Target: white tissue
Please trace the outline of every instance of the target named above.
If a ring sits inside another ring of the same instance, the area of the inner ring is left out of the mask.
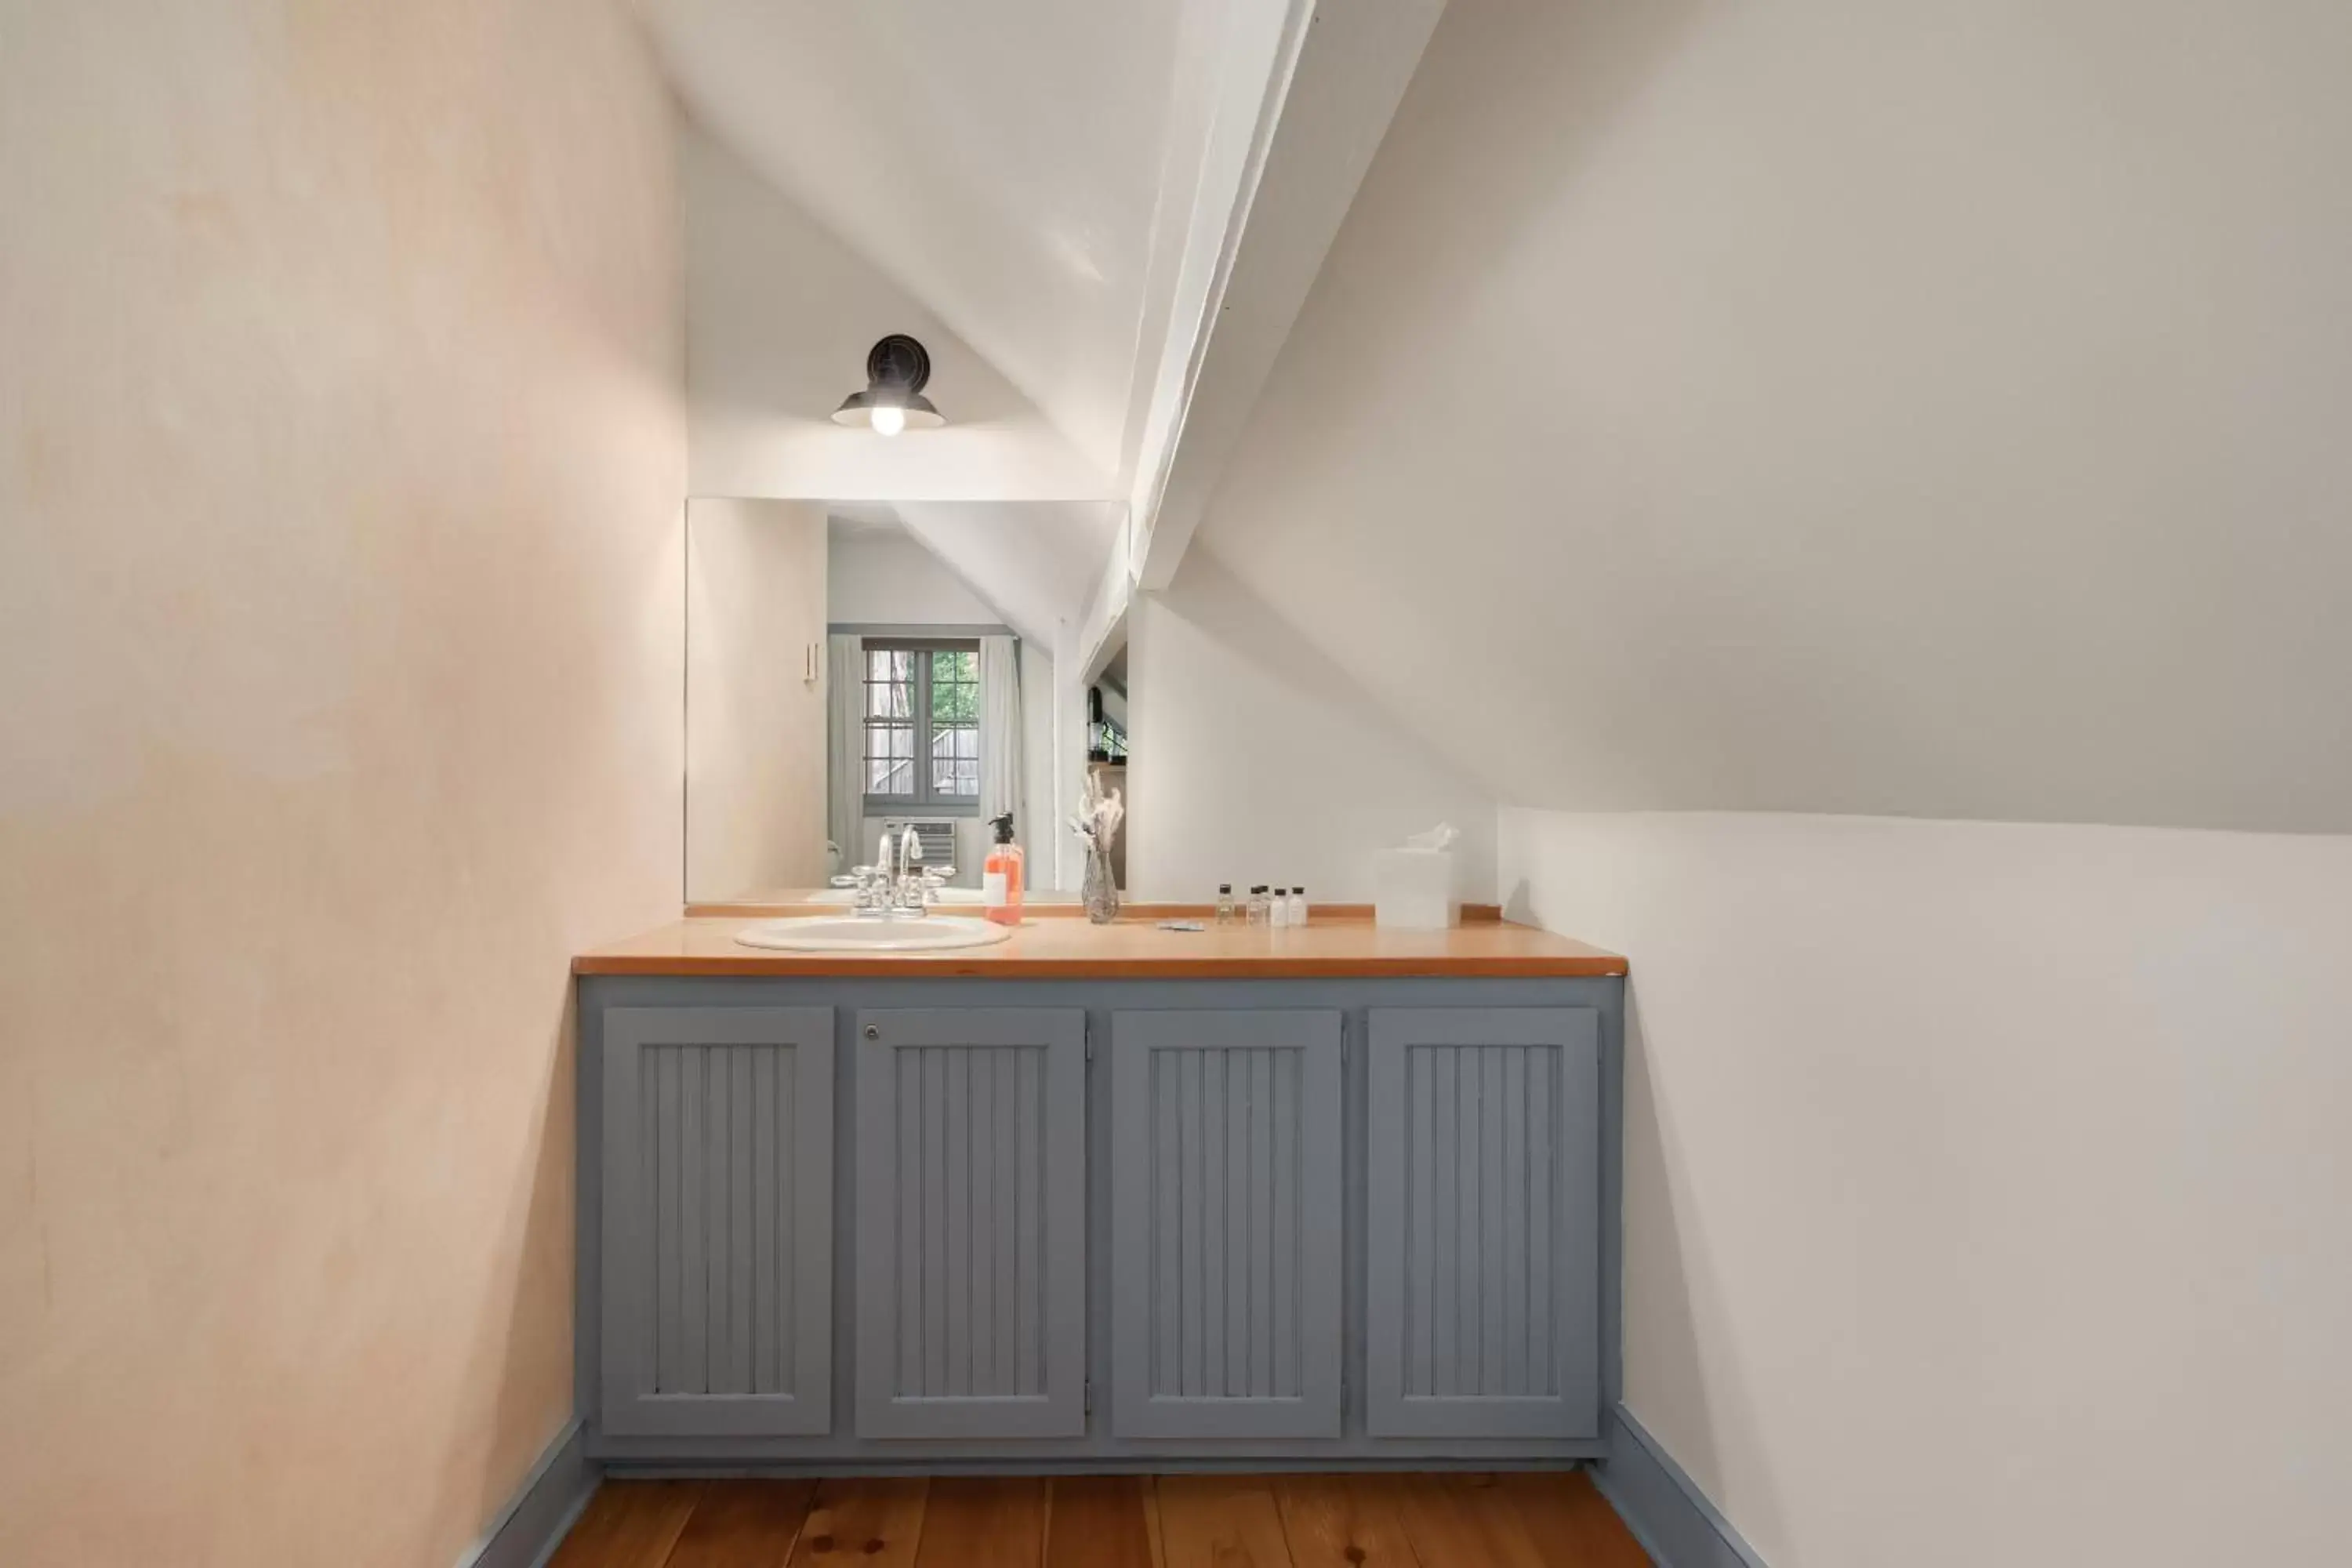
[[[1458,902],[1454,891],[1454,867],[1451,847],[1460,835],[1448,822],[1408,838],[1402,847],[1374,851],[1375,925],[1384,930],[1425,931],[1444,929],[1458,922]]]

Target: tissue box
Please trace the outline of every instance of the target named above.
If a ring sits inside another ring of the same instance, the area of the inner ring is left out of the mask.
[[[1451,850],[1394,848],[1376,851],[1374,862],[1375,919],[1378,929],[1425,931],[1448,929],[1458,922],[1459,904],[1454,896],[1454,857]]]

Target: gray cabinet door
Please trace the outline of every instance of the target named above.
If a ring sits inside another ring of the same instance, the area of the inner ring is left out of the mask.
[[[971,1008],[864,1011],[857,1016],[857,1434],[866,1437],[972,1438],[1077,1436],[1085,1430],[1085,1015],[1082,1009]]]
[[[1113,1427],[1119,1436],[1143,1437],[1332,1437],[1340,1435],[1342,1181],[1340,1113],[1342,1018],[1335,1010],[1120,1012],[1112,1018]]]
[[[831,1429],[832,1201],[834,1013],[828,1008],[614,1008],[604,1013],[604,1068],[601,1426],[609,1434],[753,1436],[824,1433]]]
[[[1368,1430],[1379,1436],[1591,1437],[1599,1433],[1600,1092],[1599,1016],[1591,1008],[1375,1010],[1370,1015],[1369,1225],[1366,1323]]]

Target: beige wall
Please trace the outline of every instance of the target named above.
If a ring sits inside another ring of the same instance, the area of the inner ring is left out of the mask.
[[[831,873],[826,826],[827,700],[822,657],[827,628],[828,536],[823,503],[698,498],[690,503],[688,580],[687,898],[712,902],[824,885]]]
[[[569,1415],[572,1152],[567,954],[674,910],[679,877],[679,505],[685,473],[676,213],[667,95],[618,7],[547,0],[135,4],[0,0],[0,1562],[37,1568],[133,1563],[446,1565],[470,1542]]]
[[[2352,838],[1757,815],[1585,816],[1509,810],[1501,826],[1503,879],[1512,912],[1631,953],[1625,1279],[1626,1402],[1774,1568],[2198,1567],[2341,1561],[2345,1536],[2341,1478],[2352,1463],[2352,1265],[2344,1209],[2352,1187]]]

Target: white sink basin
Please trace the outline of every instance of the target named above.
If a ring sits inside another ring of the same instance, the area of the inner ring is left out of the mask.
[[[948,950],[989,945],[1009,939],[1013,928],[969,917],[932,915],[924,918],[891,920],[815,917],[772,920],[746,926],[734,938],[739,944],[766,949],[810,952],[904,952]]]

